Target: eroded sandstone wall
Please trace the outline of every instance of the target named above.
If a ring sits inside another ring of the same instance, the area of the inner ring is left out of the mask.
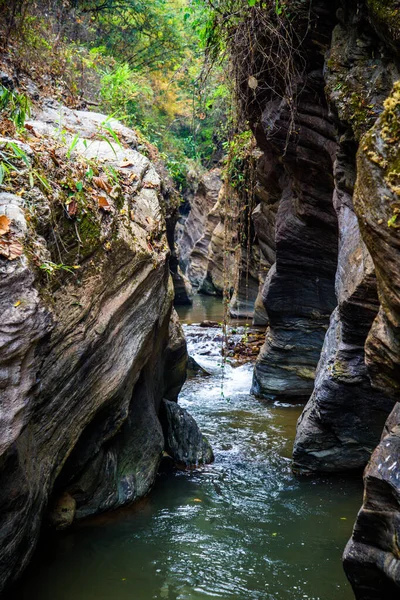
[[[0,589],[18,576],[32,555],[42,522],[48,515],[56,525],[67,526],[72,520],[127,504],[147,493],[154,481],[165,445],[159,414],[162,398],[175,401],[186,376],[186,342],[172,306],[174,293],[169,271],[169,250],[166,233],[165,208],[160,177],[151,162],[138,152],[135,133],[103,115],[69,110],[50,100],[28,125],[28,135],[23,149],[29,159],[12,183],[12,193],[0,192],[1,235],[0,240],[0,458]],[[107,139],[107,127],[111,127],[121,143]],[[32,188],[22,184],[29,171],[34,179]]]

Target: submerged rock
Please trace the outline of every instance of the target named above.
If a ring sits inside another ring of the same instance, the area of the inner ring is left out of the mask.
[[[165,450],[172,458],[177,465],[189,467],[197,466],[203,464],[211,463],[214,459],[213,451],[208,441],[202,434],[198,426],[192,416],[183,408],[174,402],[164,400],[161,416],[165,438]]]

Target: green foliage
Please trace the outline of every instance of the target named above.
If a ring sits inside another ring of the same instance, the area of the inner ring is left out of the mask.
[[[255,140],[251,131],[248,130],[236,135],[225,145],[228,155],[225,167],[225,177],[233,189],[246,195],[249,190],[247,188],[249,181],[249,168],[253,162],[253,152],[255,148]]]
[[[41,3],[31,3],[27,0],[20,0],[16,10],[7,10],[7,15],[14,15],[13,41],[20,70],[29,74],[40,83],[44,81],[53,81],[56,89],[46,89],[45,93],[62,97],[68,104],[79,107],[83,99],[96,106],[101,111],[112,115],[133,127],[163,155],[173,178],[179,188],[184,189],[191,160],[208,167],[222,158],[223,146],[231,126],[228,117],[231,94],[224,65],[210,69],[204,65],[204,56],[214,13],[206,0],[153,0],[149,3],[142,0],[45,0]],[[72,140],[69,157],[79,141]],[[106,138],[112,142],[114,137],[111,132],[105,132]]]
[[[26,95],[12,91],[0,84],[0,115],[3,114],[13,122],[17,129],[21,129],[24,127],[25,121],[30,115],[30,101]]]

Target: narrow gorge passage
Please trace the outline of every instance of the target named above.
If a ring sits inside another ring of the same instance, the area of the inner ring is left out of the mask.
[[[342,569],[341,556],[351,531],[362,497],[362,478],[342,476],[298,479],[292,475],[290,461],[296,422],[302,406],[276,402],[267,405],[249,395],[253,365],[249,364],[234,368],[225,366],[223,394],[221,390],[222,373],[220,352],[222,338],[221,329],[200,327],[194,323],[205,319],[222,320],[222,307],[219,299],[196,296],[193,309],[180,308],[190,355],[212,376],[196,375],[188,380],[180,395],[180,405],[188,409],[212,444],[216,462],[199,470],[161,474],[153,491],[136,506],[87,521],[50,539],[43,540],[34,560],[12,598],[20,600],[115,600],[141,599],[198,600],[209,598],[245,600],[350,600],[353,596]],[[233,337],[241,337],[245,329],[240,325]]]

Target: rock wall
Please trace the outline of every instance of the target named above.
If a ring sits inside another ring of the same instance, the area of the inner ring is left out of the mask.
[[[237,198],[232,190],[228,191],[227,186],[222,182],[220,169],[213,169],[202,176],[196,192],[188,197],[189,213],[182,219],[176,230],[176,244],[179,256],[179,269],[189,280],[195,292],[208,295],[223,296],[225,291],[231,296],[229,310],[233,318],[253,318],[256,311],[255,324],[264,325],[267,320],[264,308],[260,300],[255,310],[255,303],[269,267],[256,243],[248,244],[248,248],[238,244],[237,221]]]
[[[331,46],[327,56],[325,73],[327,98],[333,111],[337,114],[339,150],[335,162],[335,189],[333,200],[338,216],[340,236],[338,268],[336,279],[337,310],[332,317],[318,369],[316,383],[312,396],[299,422],[294,451],[294,466],[300,470],[341,470],[364,467],[379,438],[385,421],[393,406],[393,400],[383,385],[375,386],[370,384],[371,366],[366,359],[364,348],[367,337],[379,309],[375,274],[376,258],[370,255],[366,247],[362,223],[355,215],[353,201],[355,178],[360,176],[359,163],[355,165],[355,156],[358,146],[366,143],[360,138],[373,124],[383,107],[383,103],[399,74],[395,57],[387,46],[383,46],[373,26],[373,15],[361,1],[337,10],[338,23],[333,31]]]
[[[313,3],[307,24],[299,6],[292,22],[296,32],[292,39],[303,39],[300,51],[304,66],[291,81],[280,80],[270,63],[267,72],[281,93],[275,94],[258,79],[254,97],[247,93],[247,112],[264,155],[263,176],[259,187],[266,190],[254,214],[259,242],[267,260],[276,258],[265,283],[262,297],[271,324],[255,370],[253,393],[269,399],[284,397],[305,399],[312,394],[299,421],[294,449],[294,469],[303,472],[361,469],[373,454],[364,474],[365,488],[364,503],[345,554],[345,567],[358,600],[394,599],[399,596],[400,580],[398,464],[399,460],[399,394],[400,376],[399,244],[400,184],[399,167],[400,129],[399,83],[399,63],[400,16],[397,2],[364,0],[331,4],[322,0]],[[273,55],[274,44],[263,31],[259,36],[268,50],[263,57]],[[291,103],[281,98],[296,98],[295,127],[291,129]],[[242,92],[251,73],[247,72]]]
[[[269,399],[288,398],[305,401],[313,390],[315,371],[331,313],[336,304],[334,282],[337,259],[337,221],[332,202],[333,182],[333,163],[337,147],[335,123],[329,112],[324,94],[323,61],[313,55],[296,86],[297,97],[296,136],[290,134],[292,114],[286,103],[273,95],[265,101],[262,113],[254,124],[256,138],[259,146],[265,152],[263,186],[267,190],[266,201],[262,201],[256,218],[268,223],[266,231],[257,233],[267,260],[276,259],[268,274],[263,291],[263,301],[269,320],[269,330],[255,368],[252,392],[258,396]],[[274,240],[271,244],[270,199],[277,204]],[[323,31],[319,43],[328,46],[329,38]],[[320,15],[325,24],[333,16],[329,13]],[[264,229],[262,224],[258,223],[258,229]],[[272,257],[271,245],[275,252]]]
[[[100,114],[71,111],[50,100],[28,125],[27,141],[22,147],[29,162],[22,165],[11,186],[13,193],[0,192],[0,434],[0,589],[19,575],[31,557],[45,515],[56,525],[67,526],[72,520],[127,504],[147,493],[154,482],[165,444],[159,413],[163,397],[174,402],[186,376],[186,342],[172,307],[174,293],[169,271],[164,205],[160,178],[151,162],[138,152],[135,133]],[[112,127],[114,135],[106,141],[107,127]],[[3,150],[10,140],[0,140]],[[33,177],[33,188],[26,184]]]
[[[362,234],[374,260],[379,292],[380,308],[366,341],[366,363],[374,388],[384,390],[393,403],[399,400],[400,378],[400,290],[399,273],[400,255],[398,213],[399,215],[400,176],[400,83],[396,83],[392,95],[385,101],[385,109],[377,123],[362,139],[357,160],[358,176],[354,202],[359,217]],[[386,424],[382,437],[364,473],[364,501],[356,522],[352,537],[346,549],[344,557],[345,568],[358,600],[370,600],[384,597],[390,600],[400,596],[400,524],[400,485],[399,481],[400,449],[400,406],[397,402]]]

